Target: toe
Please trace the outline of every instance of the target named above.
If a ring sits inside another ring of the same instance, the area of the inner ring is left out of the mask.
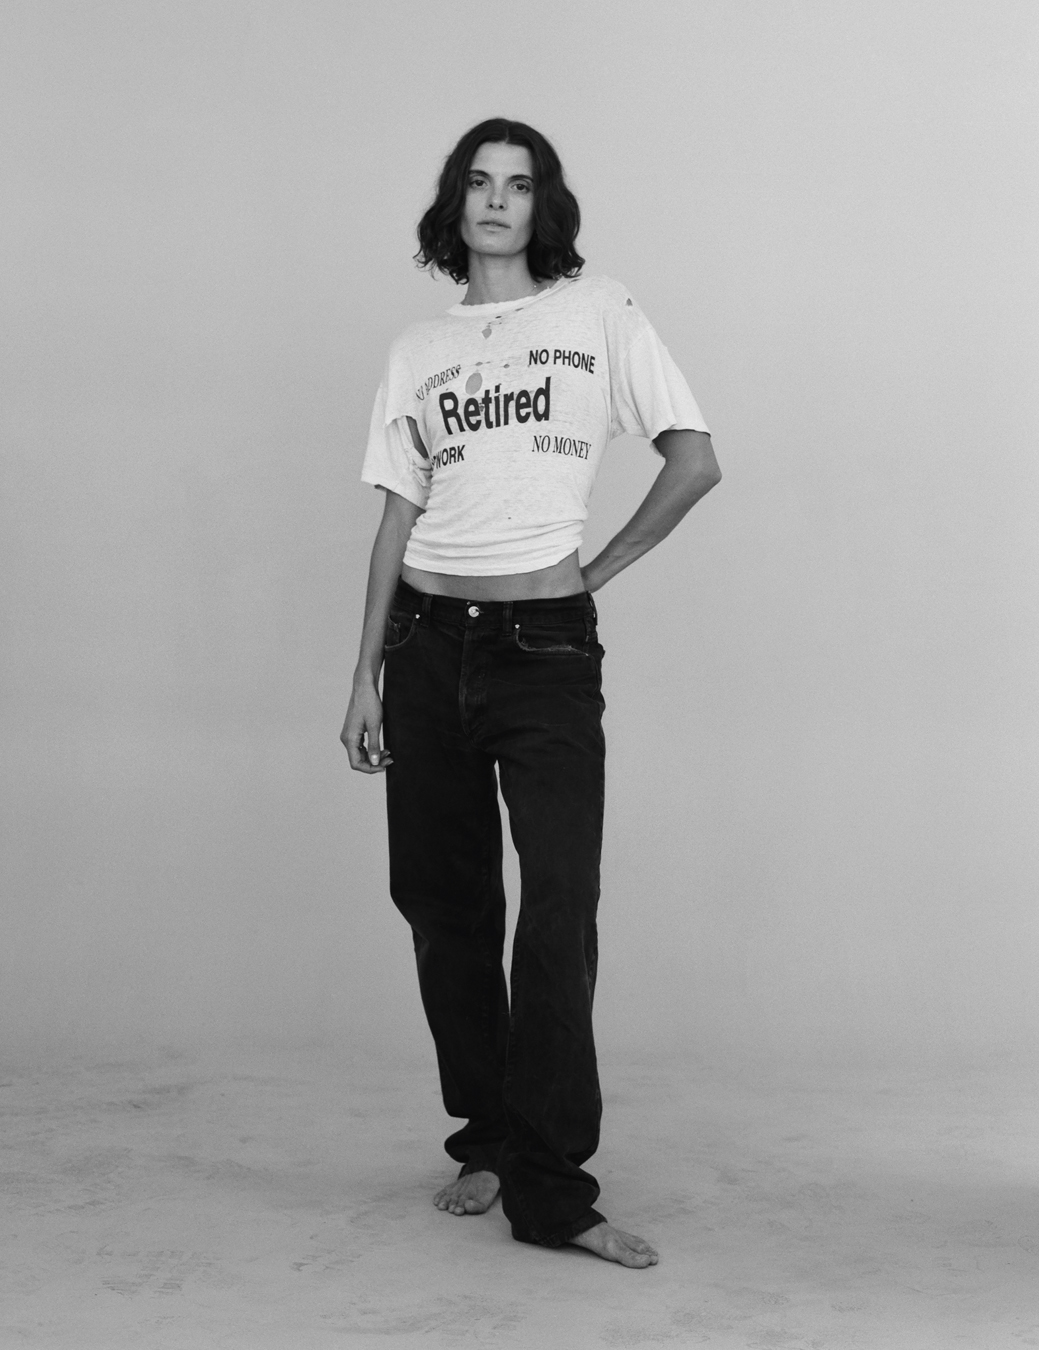
[[[489,1209],[497,1194],[497,1186],[477,1185],[467,1176],[443,1188],[434,1195],[434,1204],[439,1209],[458,1216],[483,1214]]]
[[[646,1241],[635,1235],[618,1230],[620,1236],[624,1242],[633,1252],[654,1257],[658,1255],[657,1251]]]
[[[617,1247],[617,1258],[621,1263],[634,1268],[643,1268],[652,1263],[651,1253],[635,1250],[625,1244]]]

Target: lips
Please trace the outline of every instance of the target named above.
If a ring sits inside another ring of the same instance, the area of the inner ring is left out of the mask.
[[[484,220],[477,223],[481,226],[507,229],[511,228],[506,222],[498,220]]]

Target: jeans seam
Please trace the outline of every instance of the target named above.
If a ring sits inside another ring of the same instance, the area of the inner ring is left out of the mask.
[[[467,630],[463,637],[463,647],[459,674],[458,703],[460,725],[463,733],[467,738],[471,739],[471,732],[466,714],[465,703],[465,697],[466,687],[472,663],[471,659],[472,645],[470,641],[470,634]]]

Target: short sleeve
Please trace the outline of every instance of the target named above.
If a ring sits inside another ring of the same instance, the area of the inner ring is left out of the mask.
[[[431,474],[428,459],[421,454],[414,445],[406,415],[387,418],[387,387],[385,381],[379,388],[372,414],[366,451],[361,474],[362,481],[394,492],[425,510],[429,494]]]
[[[650,440],[672,427],[705,432],[710,431],[683,375],[640,308],[628,297],[614,317],[611,336],[621,350],[610,353],[610,436],[619,436],[624,432]]]

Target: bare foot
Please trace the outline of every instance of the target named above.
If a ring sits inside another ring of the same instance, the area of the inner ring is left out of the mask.
[[[633,1268],[642,1268],[657,1264],[659,1258],[657,1253],[645,1240],[614,1227],[607,1222],[603,1222],[571,1239],[571,1244],[579,1246],[605,1259]]]
[[[484,1213],[491,1207],[499,1191],[499,1179],[495,1173],[487,1171],[478,1171],[463,1176],[439,1191],[434,1197],[436,1207],[456,1215],[472,1215]]]

